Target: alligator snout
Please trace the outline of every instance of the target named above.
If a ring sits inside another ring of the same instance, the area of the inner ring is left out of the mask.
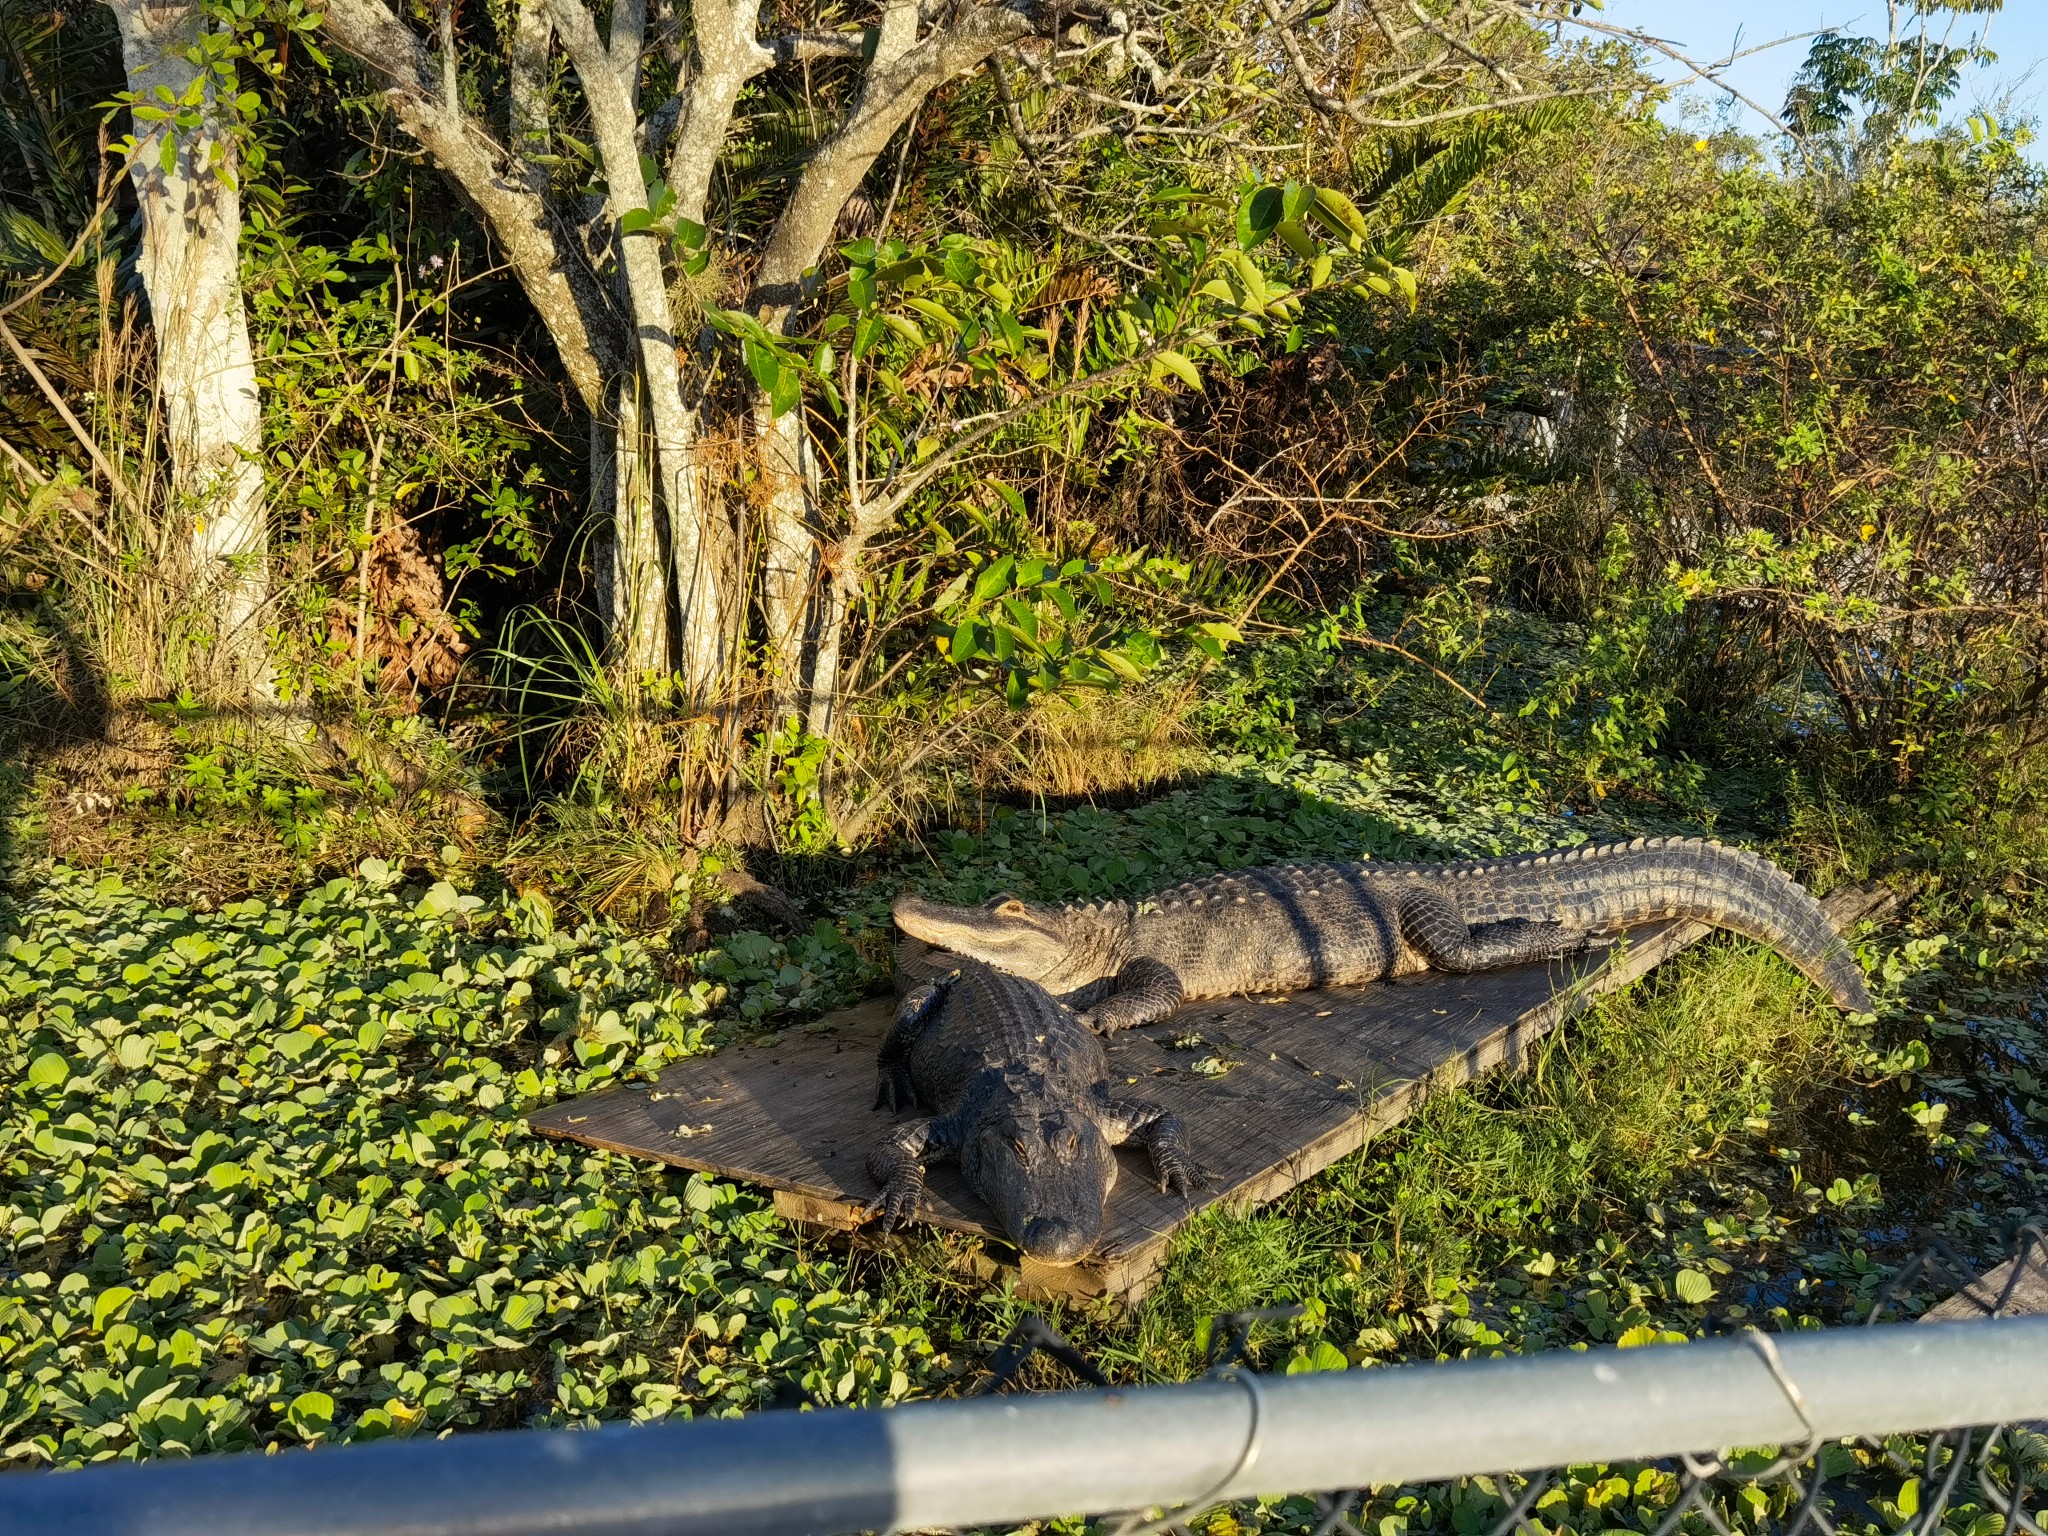
[[[1075,1262],[1086,1256],[1096,1240],[1097,1232],[1060,1217],[1040,1216],[1027,1221],[1018,1236],[1019,1246],[1028,1257],[1043,1262],[1062,1264]]]

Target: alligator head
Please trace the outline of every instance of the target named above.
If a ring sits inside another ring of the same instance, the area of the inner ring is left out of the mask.
[[[1121,943],[1129,922],[1129,909],[1119,902],[1089,907],[1049,907],[1033,905],[1011,896],[998,896],[982,907],[941,905],[908,895],[898,898],[892,913],[901,931],[938,948],[978,959],[997,969],[1038,983],[1056,994],[1069,993],[1117,973],[1124,959]]]
[[[958,1154],[962,1174],[994,1210],[999,1225],[1029,1258],[1052,1264],[1071,1264],[1087,1256],[1101,1239],[1106,1201],[1117,1174],[1116,1156],[1099,1123],[1086,1107],[1046,1096],[1046,1083],[1038,1073],[1004,1071],[1002,1102],[978,1117]]]

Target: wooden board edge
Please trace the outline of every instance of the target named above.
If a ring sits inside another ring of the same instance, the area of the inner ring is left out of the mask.
[[[2009,1259],[1928,1310],[1918,1321],[1923,1322],[1984,1321],[1996,1316],[2037,1316],[2048,1312],[2048,1274],[2031,1250],[2020,1258]]]

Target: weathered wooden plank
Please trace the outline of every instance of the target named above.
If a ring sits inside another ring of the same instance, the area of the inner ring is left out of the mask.
[[[1663,923],[1636,930],[1613,954],[1462,976],[1426,973],[1370,986],[1197,1003],[1160,1025],[1119,1035],[1107,1044],[1111,1065],[1131,1093],[1156,1100],[1180,1115],[1205,1181],[1196,1198],[1161,1195],[1140,1153],[1123,1151],[1103,1242],[1092,1260],[1070,1267],[1023,1264],[1025,1289],[1080,1295],[1140,1293],[1156,1275],[1173,1232],[1206,1205],[1246,1207],[1270,1200],[1352,1152],[1404,1117],[1432,1091],[1460,1084],[1500,1064],[1522,1062],[1535,1041],[1600,993],[1628,983],[1707,931],[1697,924]],[[873,1191],[864,1158],[893,1121],[872,1106],[875,1056],[894,1009],[884,999],[839,1012],[763,1046],[732,1049],[669,1067],[655,1084],[611,1089],[535,1112],[527,1121],[535,1132],[771,1187],[785,1216],[832,1227],[853,1227]],[[932,1169],[925,1221],[1001,1240],[989,1213],[950,1166]],[[1845,927],[1893,899],[1879,887],[1831,897],[1830,914]]]
[[[1920,1321],[1931,1322],[1986,1319],[1992,1317],[2048,1315],[2048,1255],[2040,1246],[2030,1244],[2014,1259],[2005,1262],[1926,1312]]]

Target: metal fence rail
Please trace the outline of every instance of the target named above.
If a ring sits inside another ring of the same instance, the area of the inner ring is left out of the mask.
[[[1732,1445],[1788,1445],[1787,1470],[1836,1440],[2048,1419],[2048,1317],[1739,1337],[1663,1347],[1611,1349],[1275,1378],[1239,1372],[1184,1385],[923,1403],[883,1410],[832,1410],[582,1432],[518,1432],[0,1478],[0,1532],[82,1536],[423,1536],[632,1533],[636,1536],[788,1536],[993,1525],[1069,1513],[1203,1507],[1267,1490],[1353,1489],[1455,1478],[1508,1469],[1681,1458],[1692,1483],[1662,1529],[1676,1529],[1690,1512],[1726,1529],[1695,1492],[1722,1464],[1697,1460]],[[2014,1469],[2002,1485],[2003,1530],[2039,1531],[2021,1507],[2027,1478]],[[1929,1470],[1954,1488],[1964,1453],[1954,1446],[1946,1460],[1929,1453]],[[1538,1484],[1530,1481],[1500,1530],[1524,1521]],[[1323,1500],[1325,1532],[1343,1520],[1349,1497]]]

